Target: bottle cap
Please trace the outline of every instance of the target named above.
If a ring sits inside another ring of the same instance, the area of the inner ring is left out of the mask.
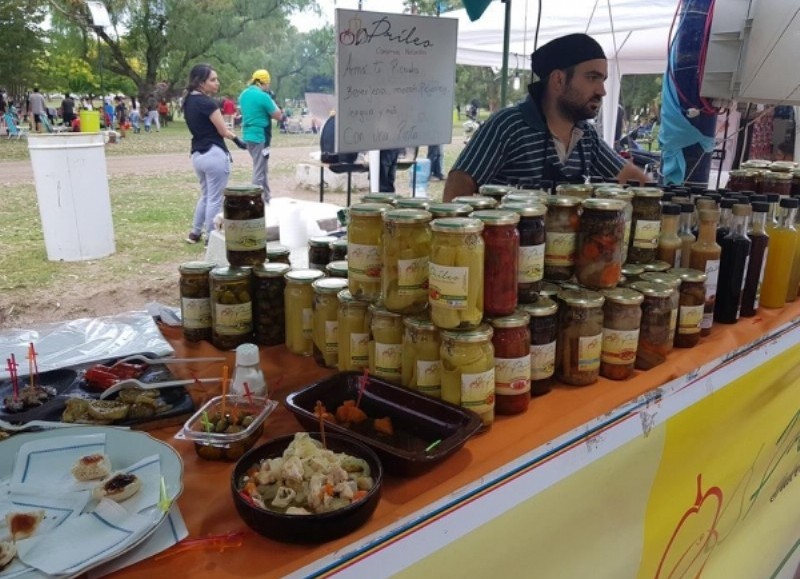
[[[259,350],[257,345],[250,343],[246,343],[239,345],[236,349],[236,366],[246,366],[257,365],[259,362]]]

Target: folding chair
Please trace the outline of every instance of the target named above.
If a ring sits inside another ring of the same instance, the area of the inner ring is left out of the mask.
[[[13,115],[9,112],[5,112],[4,118],[6,125],[9,139],[13,137],[17,139],[23,136],[27,137],[28,133],[28,129],[23,129],[18,126]]]

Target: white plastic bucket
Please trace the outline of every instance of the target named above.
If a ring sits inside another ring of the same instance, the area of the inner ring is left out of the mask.
[[[80,261],[104,257],[115,253],[115,246],[104,147],[104,136],[100,133],[63,133],[59,134],[28,134],[28,142],[47,255],[50,261]]]
[[[425,158],[418,158],[409,173],[409,185],[412,190],[412,196],[426,197],[431,170],[431,163],[429,159]]]

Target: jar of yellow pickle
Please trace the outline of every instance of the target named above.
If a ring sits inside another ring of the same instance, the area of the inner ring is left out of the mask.
[[[312,285],[314,281],[324,276],[322,271],[306,269],[289,271],[285,275],[286,282],[285,295],[285,306],[286,346],[289,351],[298,355],[311,356],[313,352],[313,305],[314,291]]]
[[[388,311],[382,304],[371,304],[368,311],[370,332],[369,349],[369,367],[370,373],[395,383],[399,384],[401,380],[403,328],[402,315]]]
[[[360,370],[369,366],[369,321],[367,313],[369,302],[355,299],[349,290],[341,290],[338,295],[339,306],[338,313],[339,350],[338,357],[338,367],[339,371]]]
[[[313,327],[312,335],[313,341],[313,356],[318,365],[336,369],[338,360],[338,301],[337,294],[347,287],[347,280],[339,278],[320,278],[313,282],[314,297],[312,305]]]
[[[348,270],[349,290],[354,297],[371,301],[377,300],[380,296],[382,267],[381,240],[383,227],[382,220],[382,215],[385,211],[393,209],[391,205],[374,203],[363,203],[355,205],[350,208],[350,221],[348,227]]]
[[[411,316],[403,318],[404,326],[402,357],[402,371],[401,382],[403,386],[420,392],[435,398],[441,398],[441,373],[440,350],[441,340],[439,331],[428,316]]]
[[[325,270],[327,276],[332,277],[347,279],[348,273],[348,265],[346,260],[340,260],[336,261],[333,261],[326,265]]]
[[[431,214],[424,210],[412,209],[398,209],[384,212],[382,291],[382,297],[385,306],[389,311],[406,314],[419,313],[427,307],[428,297],[428,264],[431,247],[431,233],[429,225]]]
[[[184,339],[193,342],[204,340],[210,340],[212,332],[212,326],[209,273],[214,268],[214,264],[205,262],[195,261],[183,263],[179,266],[180,280],[179,284],[181,304],[181,316]]]
[[[250,268],[218,267],[210,271],[212,331],[212,345],[221,350],[233,350],[241,344],[251,341],[253,327],[252,316],[252,302],[250,288]]]
[[[431,309],[431,319],[436,326],[443,329],[467,329],[476,328],[481,322],[483,315],[484,260],[485,247],[481,234],[485,225],[478,219],[468,218],[441,218],[431,222],[432,237],[429,267],[429,302]]]
[[[400,198],[396,200],[396,207],[399,209],[414,209],[427,210],[430,205],[430,199],[423,197],[414,197],[410,198]]]
[[[455,203],[450,202],[446,203],[431,203],[427,209],[432,215],[434,219],[446,217],[467,217],[472,213],[473,209],[470,205],[462,203]]]
[[[495,389],[495,370],[494,349],[492,343],[493,330],[488,324],[481,324],[477,328],[467,331],[442,331],[440,352],[441,362],[441,396],[442,400],[459,405],[475,412],[482,418],[484,430],[489,428],[494,421]]]
[[[462,204],[466,204],[472,207],[473,210],[482,210],[493,209],[498,205],[498,201],[490,197],[478,195],[466,195],[462,196],[458,196],[452,199],[452,203]]]

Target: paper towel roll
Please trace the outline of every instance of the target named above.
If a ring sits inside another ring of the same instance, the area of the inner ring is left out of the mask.
[[[308,238],[307,226],[304,219],[301,208],[297,203],[291,203],[280,220],[279,227],[279,234],[280,244],[292,249],[303,247],[307,246]]]

